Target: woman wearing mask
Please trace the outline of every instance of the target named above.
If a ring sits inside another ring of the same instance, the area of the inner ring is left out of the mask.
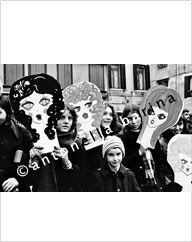
[[[122,140],[124,144],[125,148],[125,156],[122,163],[128,168],[133,171],[135,175],[140,187],[142,191],[147,192],[156,192],[161,191],[164,185],[164,176],[161,171],[163,166],[164,168],[166,162],[163,159],[163,155],[158,142],[157,143],[155,149],[151,151],[150,164],[151,162],[151,168],[150,170],[152,174],[151,177],[147,176],[147,173],[149,169],[149,163],[147,159],[145,153],[145,149],[141,145],[137,143],[137,139],[141,130],[142,124],[141,116],[139,111],[139,107],[136,105],[127,105],[124,110],[122,118],[128,118],[129,124],[125,126],[123,130],[118,135]]]

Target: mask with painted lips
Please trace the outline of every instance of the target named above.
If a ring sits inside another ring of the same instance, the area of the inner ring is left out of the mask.
[[[26,114],[27,115],[31,116],[32,120],[33,123],[40,124],[47,122],[48,117],[47,113],[47,109],[49,108],[52,103],[52,95],[50,94],[41,94],[37,93],[34,91],[31,95],[23,99],[20,104],[21,107],[20,110],[24,110]]]

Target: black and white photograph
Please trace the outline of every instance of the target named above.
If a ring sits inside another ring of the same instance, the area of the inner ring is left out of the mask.
[[[1,241],[191,241],[192,141],[192,72],[191,49],[191,1],[57,1],[1,1],[1,52],[0,75],[0,159]],[[120,64],[99,64],[101,63],[122,63]]]
[[[40,192],[161,192],[172,192],[191,191],[192,123],[192,64],[154,64],[150,65],[134,64],[42,64],[6,64],[1,66],[1,95],[0,100],[1,114],[0,118],[1,144],[0,148],[1,156],[1,192],[25,191]]]

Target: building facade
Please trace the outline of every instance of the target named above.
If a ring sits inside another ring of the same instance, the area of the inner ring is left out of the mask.
[[[185,105],[188,107],[191,102],[190,91],[192,88],[192,65],[171,65],[163,64],[157,65],[135,64],[5,64],[0,66],[0,77],[3,83],[3,91],[8,94],[11,86],[14,81],[24,76],[33,74],[46,73],[53,76],[60,82],[62,89],[66,88],[68,86],[81,81],[89,81],[97,85],[100,89],[105,102],[109,102],[115,106],[117,112],[122,112],[123,109],[126,103],[130,103],[141,104],[144,95],[149,88],[155,85],[165,85],[178,91],[183,99],[185,99]]]

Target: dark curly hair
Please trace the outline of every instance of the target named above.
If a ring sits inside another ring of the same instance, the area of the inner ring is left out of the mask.
[[[28,128],[31,133],[33,137],[33,141],[36,142],[40,139],[39,135],[36,130],[31,128],[32,121],[31,117],[25,114],[24,110],[20,110],[20,101],[33,93],[34,91],[40,94],[48,93],[52,95],[53,103],[47,110],[47,115],[49,116],[47,126],[44,131],[47,136],[51,140],[55,138],[55,132],[53,128],[56,128],[57,124],[57,120],[58,120],[61,114],[61,110],[64,110],[64,105],[63,98],[60,85],[56,79],[49,75],[43,73],[36,75],[26,76],[14,82],[11,88],[10,93],[10,97],[11,103],[14,113],[16,119]]]

